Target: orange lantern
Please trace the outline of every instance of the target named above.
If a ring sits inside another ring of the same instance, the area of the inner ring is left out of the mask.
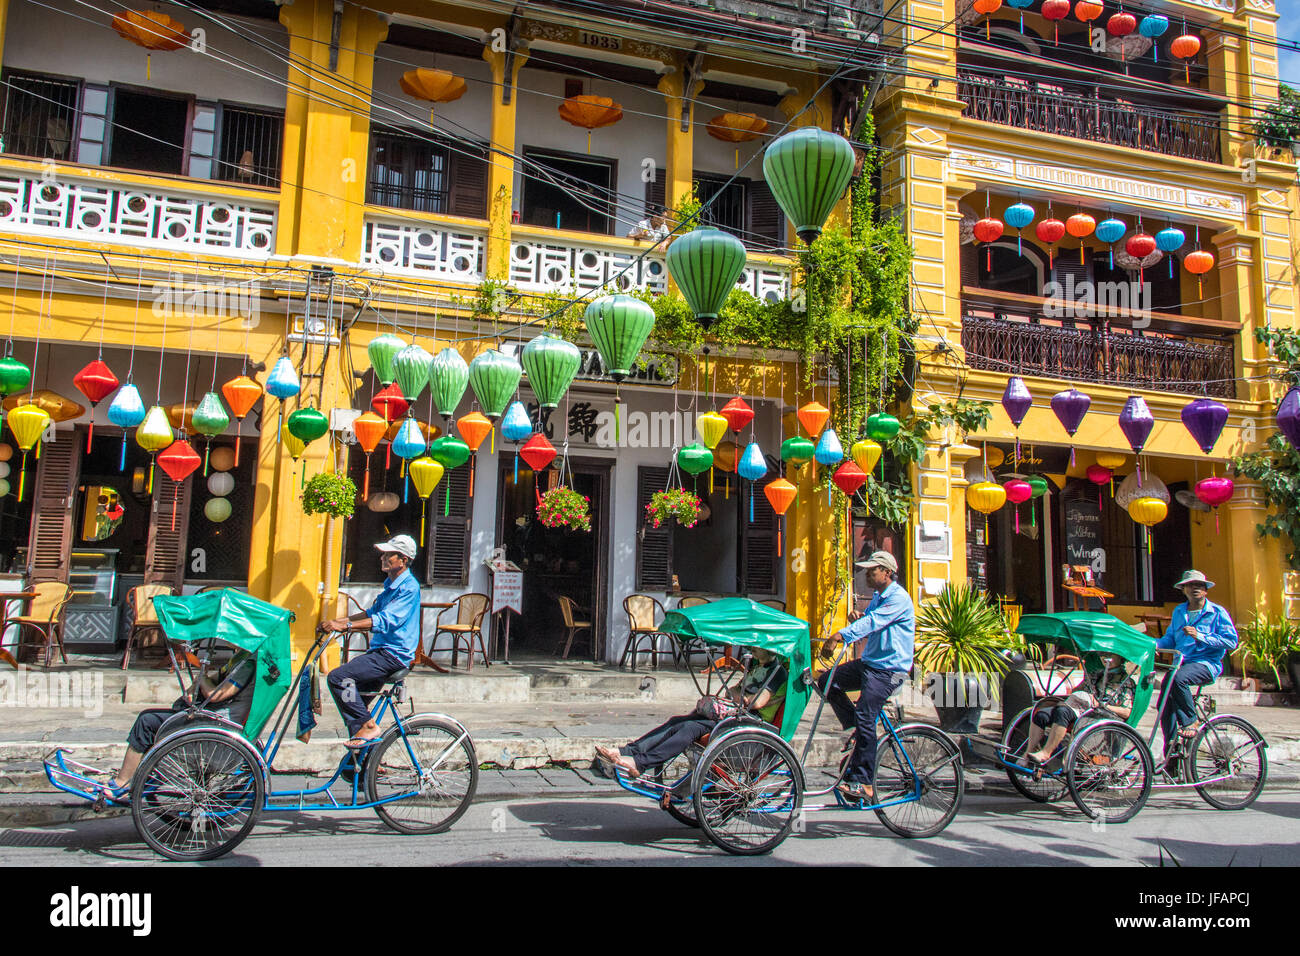
[[[1089,0],[1079,0],[1074,7],[1074,13],[1077,19],[1081,22],[1088,23],[1100,16],[1104,9],[1103,4]]]
[[[1184,60],[1185,72],[1185,80],[1190,83],[1190,61],[1199,55],[1201,47],[1201,41],[1198,35],[1184,34],[1173,39],[1170,44],[1170,52],[1172,56]]]
[[[191,39],[181,23],[168,15],[157,11],[125,11],[113,17],[112,27],[120,36],[147,50],[146,79],[151,79],[151,55],[153,51],[166,52],[178,50],[190,45]]]
[[[479,412],[475,411],[469,413],[457,420],[456,427],[462,438],[475,455],[470,463],[468,495],[473,497],[474,476],[476,468],[476,453],[478,448],[493,430],[493,423]]]
[[[711,119],[706,125],[706,132],[711,136],[721,141],[736,144],[755,140],[768,129],[768,121],[752,113],[725,112]],[[737,170],[739,151],[737,146],[735,157]]]
[[[785,478],[778,478],[764,486],[764,493],[776,515],[782,519],[777,531],[777,555],[782,556],[782,539],[783,516],[797,496],[797,487]]]
[[[974,0],[973,7],[976,12],[987,17],[1002,7],[1002,0]],[[989,39],[990,31],[989,22],[986,18],[986,40]]]
[[[174,430],[183,430],[187,432],[194,432],[193,416],[197,408],[198,402],[192,402],[175,403],[164,408],[168,420]]]
[[[714,458],[714,468],[724,472],[724,497],[729,501],[729,494],[730,482],[729,475],[735,471],[738,454],[738,449],[735,443],[729,440],[719,442],[713,450]]]
[[[829,417],[830,412],[825,406],[815,401],[812,401],[799,408],[797,412],[797,417],[811,439],[816,440]]]
[[[235,449],[235,467],[238,466],[242,432],[242,420],[262,396],[263,388],[257,381],[246,375],[241,375],[223,384],[222,393],[237,422],[237,429]]]
[[[399,81],[399,86],[404,92],[413,97],[434,103],[446,103],[459,99],[465,92],[467,87],[464,79],[444,70],[434,69],[418,68],[404,72]]]
[[[352,423],[352,429],[357,438],[358,443],[366,455],[366,465],[363,488],[362,501],[369,500],[369,468],[370,456],[384,436],[388,428],[388,423],[380,416],[372,412],[364,412]]]
[[[1096,231],[1096,221],[1092,216],[1079,212],[1066,219],[1066,231],[1073,237],[1080,239],[1080,263],[1085,265],[1085,246],[1082,240]]]
[[[78,418],[87,411],[84,406],[49,389],[39,389],[32,391],[8,396],[3,402],[4,411],[8,412],[21,405],[28,404],[34,405],[46,413],[52,421],[58,423]]]
[[[441,429],[437,426],[415,420],[416,425],[427,443],[441,434]],[[390,443],[395,439],[406,419],[402,419],[389,424],[384,436]]]
[[[623,116],[622,107],[610,98],[592,95],[579,95],[566,98],[558,109],[561,118],[574,125],[587,129],[587,152],[591,152],[591,130],[611,125],[621,120]]]
[[[1202,276],[1215,266],[1215,258],[1212,253],[1199,249],[1188,254],[1183,260],[1183,264],[1187,271],[1197,276],[1198,286],[1198,299],[1202,297]]]

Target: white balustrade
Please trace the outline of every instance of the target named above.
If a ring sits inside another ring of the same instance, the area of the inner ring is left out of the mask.
[[[364,247],[362,253],[363,264],[389,270],[410,271],[422,274],[431,274],[441,279],[471,283],[483,282],[485,275],[485,231],[413,221],[384,220],[367,217]]]
[[[171,195],[125,185],[114,185],[64,178],[44,178],[7,173],[0,175],[0,227],[20,232],[79,238],[121,240],[138,245],[153,245],[174,249],[211,251],[246,257],[265,257],[274,253],[275,207],[259,208],[208,197]]]

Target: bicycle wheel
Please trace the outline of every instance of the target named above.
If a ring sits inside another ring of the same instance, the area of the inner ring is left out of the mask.
[[[1151,754],[1145,742],[1137,732],[1127,725],[1117,721],[1107,720],[1076,731],[1076,737],[1066,756],[1066,779],[1072,798],[1081,811],[1091,818],[1120,824],[1130,819],[1140,811],[1149,797],[1154,773]]]
[[[674,757],[670,762],[659,767],[651,768],[647,775],[647,779],[662,786],[671,786],[684,779],[689,779],[702,749],[693,743],[684,754]],[[689,827],[699,827],[699,822],[695,814],[693,799],[688,795],[685,799],[675,800],[668,805],[666,812],[677,821]]]
[[[390,728],[365,761],[365,790],[368,802],[386,801],[373,808],[385,824],[402,833],[415,834],[439,833],[448,830],[467,810],[477,789],[478,763],[472,741],[467,731],[450,719],[431,716],[420,716],[404,721],[402,725]]]
[[[1184,758],[1185,779],[1196,784],[1197,793],[1210,805],[1221,810],[1243,809],[1253,803],[1262,791],[1267,773],[1266,747],[1261,734],[1245,720],[1232,716],[1214,717],[1204,724]]]
[[[896,729],[893,736],[887,734],[879,741],[874,786],[876,804],[887,804],[876,807],[875,812],[882,823],[893,832],[906,838],[920,838],[934,836],[946,828],[958,811],[964,795],[964,773],[959,749],[942,731],[928,727],[911,726]]]
[[[793,752],[782,739],[773,733],[757,730],[740,730],[712,742],[703,752],[693,778],[693,799],[695,815],[707,836],[720,848],[737,855],[755,855],[769,852],[785,840],[801,810],[804,782],[802,770]]]
[[[1049,774],[1044,772],[1040,780],[1036,781],[1029,775],[1006,767],[1005,771],[1010,782],[1022,795],[1035,802],[1048,803],[1061,799],[1068,792],[1063,773]],[[1034,708],[1028,708],[1017,715],[1004,733],[1002,741],[1002,760],[1021,764],[1028,747],[1028,732]]]
[[[179,735],[150,750],[137,771],[131,797],[132,817],[137,831],[151,849],[167,859],[179,861],[204,861],[224,855],[240,843],[252,829],[264,804],[265,784],[259,763],[247,744],[229,734],[218,731],[194,731]]]

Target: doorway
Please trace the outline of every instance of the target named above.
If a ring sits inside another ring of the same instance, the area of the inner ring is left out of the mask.
[[[605,624],[608,612],[610,462],[593,459],[570,459],[571,488],[590,499],[591,531],[545,527],[536,517],[538,475],[520,463],[516,481],[513,459],[503,455],[498,486],[501,490],[497,521],[496,545],[505,549],[506,558],[524,570],[523,611],[511,624],[511,660],[558,660],[568,634],[558,597],[568,597],[578,606],[574,619],[591,621],[596,646],[603,648],[607,637]],[[575,636],[569,660],[592,660],[591,641],[582,629]],[[553,467],[540,474],[543,490],[558,485],[558,472]]]

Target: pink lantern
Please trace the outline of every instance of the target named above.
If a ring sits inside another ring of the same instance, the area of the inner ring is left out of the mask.
[[[1019,510],[1018,506],[1031,498],[1033,493],[1033,487],[1027,482],[1020,479],[1012,479],[1005,482],[1003,486],[1007,500],[1017,506],[1015,514],[1015,532],[1019,534]]]
[[[1215,510],[1216,533],[1219,533],[1219,521],[1217,508],[1227,502],[1232,498],[1235,488],[1231,478],[1212,476],[1196,483],[1194,491],[1198,499]]]
[[[1097,464],[1092,464],[1086,470],[1086,476],[1088,480],[1098,486],[1098,501],[1100,509],[1102,502],[1101,487],[1109,483],[1113,478],[1113,472],[1110,468]]]

